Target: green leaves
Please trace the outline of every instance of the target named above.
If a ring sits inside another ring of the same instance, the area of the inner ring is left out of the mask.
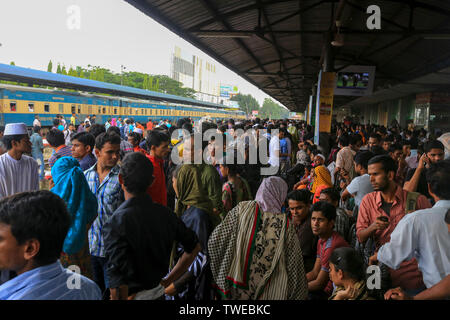
[[[259,110],[260,108],[258,101],[251,95],[250,94],[246,95],[240,94],[241,93],[238,94],[229,100],[236,101],[238,101],[240,109],[250,115],[253,110]]]
[[[279,119],[288,118],[289,114],[289,111],[273,101],[269,98],[265,98],[263,105],[260,112],[259,111],[259,116],[260,118],[264,118]]]

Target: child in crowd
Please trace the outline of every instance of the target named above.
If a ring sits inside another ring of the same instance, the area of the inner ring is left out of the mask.
[[[341,247],[334,250],[331,255],[329,260],[330,270],[329,276],[333,284],[334,290],[329,300],[374,300],[369,295],[366,287],[364,263],[362,258],[355,249],[348,247]]]

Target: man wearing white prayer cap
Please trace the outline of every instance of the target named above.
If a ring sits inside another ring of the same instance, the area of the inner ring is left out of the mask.
[[[35,191],[39,190],[39,165],[33,158],[23,153],[31,154],[31,144],[26,125],[23,123],[12,123],[6,125],[3,138],[3,142],[7,148],[7,152],[0,156],[0,199],[20,192],[29,191]]]

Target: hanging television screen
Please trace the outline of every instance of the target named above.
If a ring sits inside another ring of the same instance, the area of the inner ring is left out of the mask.
[[[373,91],[373,86],[375,75],[375,66],[349,66],[337,72],[336,77],[336,86],[334,91],[334,95],[357,96],[362,96],[371,95]]]

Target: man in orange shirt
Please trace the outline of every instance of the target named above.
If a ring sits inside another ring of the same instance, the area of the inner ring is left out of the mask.
[[[368,165],[368,172],[374,192],[367,194],[362,200],[359,210],[356,227],[356,234],[359,242],[364,243],[372,236],[376,243],[376,251],[383,245],[390,241],[390,236],[399,222],[406,214],[407,201],[412,199],[411,195],[408,197],[408,191],[404,190],[395,183],[395,176],[397,169],[397,164],[389,155],[378,155],[369,160]],[[390,271],[393,287],[401,287],[411,293],[418,293],[425,288],[416,260],[413,259],[402,263],[399,269]],[[429,208],[431,208],[431,204],[425,196],[420,195],[416,197],[415,206],[412,211]]]
[[[136,123],[136,128],[138,128],[142,130],[143,131],[146,129],[144,127],[141,123],[137,122]]]
[[[151,119],[149,118],[147,123],[146,126],[146,130],[149,131],[153,129],[153,123]]]
[[[166,178],[164,172],[164,158],[166,157],[170,150],[169,148],[170,138],[166,133],[160,130],[152,130],[147,133],[147,148],[151,154],[146,156],[150,159],[153,165],[154,169],[153,173],[154,177],[154,181],[152,185],[147,189],[147,192],[151,197],[153,201],[162,205],[167,206],[167,197]]]
[[[141,129],[137,128],[135,128],[133,132],[129,133],[127,139],[128,137],[128,141],[133,147],[133,151],[136,152],[140,152],[146,155],[148,155],[146,151],[142,148],[140,147],[140,143],[142,140],[143,132]]]

